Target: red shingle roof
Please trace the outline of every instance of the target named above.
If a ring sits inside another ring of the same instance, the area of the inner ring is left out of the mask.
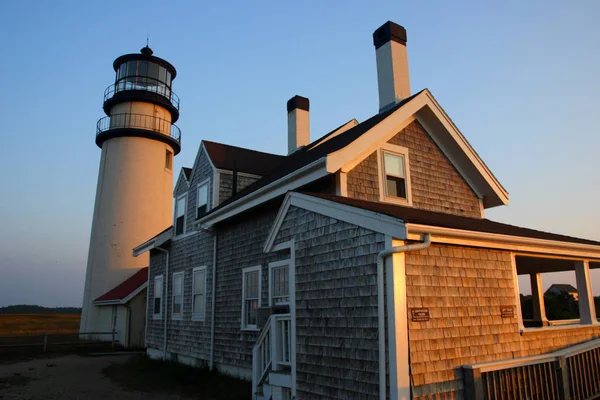
[[[137,289],[148,281],[148,267],[143,267],[129,278],[120,284],[103,295],[94,300],[95,302],[118,301],[122,300],[126,298]]]

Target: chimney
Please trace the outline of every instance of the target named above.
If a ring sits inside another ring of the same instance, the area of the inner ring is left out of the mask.
[[[402,100],[410,96],[410,86],[406,45],[407,38],[405,28],[390,21],[388,21],[373,33],[373,40],[376,51],[376,58],[378,82],[379,102],[379,111],[382,112],[392,107]]]
[[[307,98],[296,95],[287,102],[288,122],[288,154],[292,153],[298,149],[309,144],[310,142],[310,131],[309,108],[309,99]]]

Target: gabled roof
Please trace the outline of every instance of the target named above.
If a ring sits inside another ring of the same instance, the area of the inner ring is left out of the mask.
[[[424,89],[390,108],[355,126],[344,124],[320,139],[296,151],[284,158],[283,162],[270,174],[257,181],[209,212],[199,220],[200,224],[211,225],[264,202],[281,195],[290,190],[295,190],[305,184],[335,172],[342,171],[354,162],[368,156],[381,144],[397,133],[411,121],[418,120],[425,128],[435,143],[450,161],[478,197],[482,199],[485,208],[508,204],[508,194],[450,119],[428,90]]]
[[[516,226],[493,221],[483,218],[474,218],[430,211],[409,207],[379,202],[375,202],[319,193],[304,193],[311,196],[379,213],[400,219],[405,223],[410,223],[455,229],[521,237],[599,246],[600,242],[526,228]]]
[[[114,288],[103,295],[95,299],[94,301],[97,305],[104,304],[125,304],[146,286],[148,278],[148,267],[143,267],[129,278]]]
[[[214,142],[203,140],[204,146],[215,168],[220,169],[242,172],[262,176],[268,175],[272,172],[285,160],[285,156],[262,152],[243,148]]]
[[[187,181],[189,182],[192,170],[191,168],[183,167],[182,166],[182,171]]]
[[[546,292],[555,291],[561,292],[572,293],[577,292],[576,288],[569,284],[552,284]]]

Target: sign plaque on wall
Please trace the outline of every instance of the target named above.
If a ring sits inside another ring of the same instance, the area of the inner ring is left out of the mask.
[[[426,322],[430,320],[429,308],[413,308],[410,310],[411,314],[411,318],[412,322]]]
[[[502,318],[513,318],[514,316],[514,310],[512,306],[501,306],[500,309]]]

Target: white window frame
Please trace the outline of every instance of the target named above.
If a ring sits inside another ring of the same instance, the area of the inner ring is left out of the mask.
[[[184,271],[181,272],[176,272],[172,274],[172,289],[171,293],[172,293],[171,297],[172,303],[172,320],[183,320],[184,297],[185,277]],[[179,314],[175,312],[175,278],[181,276],[181,306]]]
[[[206,213],[207,213],[211,210],[210,201],[211,196],[210,189],[210,178],[208,178],[203,181],[197,185],[196,192],[196,196],[195,215],[197,220],[199,218],[198,211],[198,203],[200,188],[205,185],[207,186],[206,207]]]
[[[192,283],[191,300],[192,320],[197,321],[204,321],[206,313],[207,286],[206,284],[207,280],[207,266],[200,266],[202,267],[197,267],[192,270]],[[204,298],[203,305],[203,310],[200,312],[194,312],[195,296],[200,294],[195,294],[196,281],[195,283],[196,277],[196,272],[200,271],[204,271],[204,290],[202,294]]]
[[[410,173],[409,148],[388,143],[384,143],[378,150],[377,158],[378,162],[379,187],[380,197],[380,201],[390,203],[408,206],[412,206],[412,195]],[[387,195],[387,184],[385,167],[384,156],[385,153],[400,156],[404,158],[404,166],[406,190],[407,199]]]
[[[187,193],[184,193],[176,198],[174,214],[173,223],[174,233],[175,237],[185,235],[187,231],[186,227],[187,223],[187,219],[188,199]],[[179,234],[176,233],[177,225],[177,214],[178,210],[177,206],[179,202],[180,199],[184,198],[185,196],[185,202],[184,211],[183,218],[184,216],[183,228],[183,232]]]
[[[163,302],[164,288],[164,279],[162,274],[154,277],[153,294],[152,308],[153,314],[153,319],[162,319]],[[154,312],[155,308],[155,302],[156,298],[160,298],[161,299],[160,303],[159,312],[157,313]],[[160,280],[161,289],[159,294],[160,294],[158,297],[156,291],[157,281]]]
[[[291,261],[288,259],[284,260],[269,263],[268,266],[269,270],[268,283],[268,304],[270,308],[275,305],[273,301],[273,270],[279,268],[284,267],[288,267],[288,300],[291,292],[291,287],[289,287],[290,283],[290,267]],[[276,305],[289,305],[289,300],[286,302],[280,302]]]
[[[262,281],[261,266],[259,265],[257,266],[247,267],[242,270],[242,295],[241,318],[241,330],[248,331],[257,331],[259,330],[257,325],[248,325],[245,323],[246,313],[246,308],[245,310],[246,302],[245,292],[246,282],[246,274],[253,272],[258,272],[258,295],[257,308],[261,308],[262,286]]]

